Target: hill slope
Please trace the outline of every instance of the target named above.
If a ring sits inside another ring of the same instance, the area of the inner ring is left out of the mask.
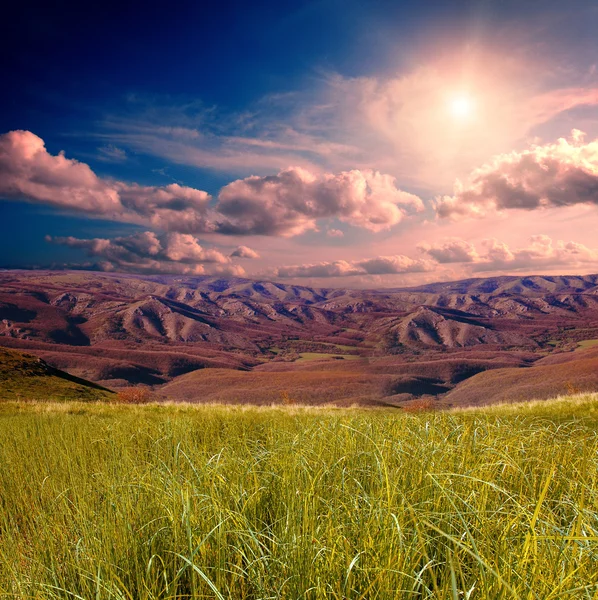
[[[547,277],[497,277],[427,285],[408,289],[366,290],[318,288],[235,278],[131,275],[58,271],[0,271],[0,346],[33,353],[53,367],[108,387],[144,384],[170,392],[178,399],[271,402],[287,392],[313,404],[329,401],[368,402],[393,396],[392,403],[430,395],[438,397],[450,392],[459,405],[468,396],[461,381],[488,369],[541,366],[547,355],[554,357],[575,348],[580,341],[589,344],[598,339],[598,275]],[[575,381],[563,366],[548,373],[560,387],[551,387],[551,395],[575,388]],[[334,380],[344,389],[354,380],[362,381],[340,398],[333,388]],[[226,375],[200,374],[203,369],[232,371]],[[516,373],[514,383],[532,376],[525,370]],[[535,373],[531,386],[548,382]],[[260,371],[287,373],[263,378]]]
[[[589,350],[557,354],[538,361],[530,368],[509,368],[486,371],[475,375],[461,383],[444,397],[442,402],[451,405],[482,405],[506,402],[523,402],[532,398],[540,400],[574,393],[598,391],[598,352],[595,348]]]
[[[49,366],[45,362],[34,356],[0,348],[0,400],[86,401],[107,400],[112,393],[107,389]]]

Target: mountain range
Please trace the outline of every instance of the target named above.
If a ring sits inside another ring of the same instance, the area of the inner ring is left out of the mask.
[[[158,397],[199,402],[278,402],[404,405],[424,397],[445,405],[473,404],[520,399],[525,394],[543,398],[560,393],[598,389],[598,308],[598,275],[505,277],[482,278],[399,289],[366,290],[319,288],[236,278],[132,275],[75,271],[0,271],[0,345],[41,357],[50,366],[109,388],[137,385],[150,386]]]

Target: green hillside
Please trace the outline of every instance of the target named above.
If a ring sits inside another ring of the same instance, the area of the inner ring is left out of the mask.
[[[95,401],[107,399],[111,394],[109,390],[93,383],[73,376],[65,372],[51,367],[37,357],[0,347],[0,401],[12,400],[59,401]]]

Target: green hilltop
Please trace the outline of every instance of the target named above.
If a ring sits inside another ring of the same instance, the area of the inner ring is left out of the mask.
[[[96,384],[71,375],[58,369],[53,368],[37,357],[12,350],[0,348],[0,401],[12,400],[55,401],[92,401],[107,400],[113,392]]]

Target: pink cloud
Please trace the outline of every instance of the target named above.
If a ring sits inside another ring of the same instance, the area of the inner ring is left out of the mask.
[[[210,232],[215,229],[213,212],[209,207],[211,196],[206,192],[174,183],[161,187],[113,182],[114,187],[117,191],[123,207],[123,220],[145,223],[164,230],[194,233]]]
[[[254,176],[232,182],[220,190],[216,209],[229,220],[219,226],[222,231],[231,233],[291,236],[315,229],[317,220],[335,217],[346,223],[376,232],[387,229],[403,220],[410,213],[423,211],[423,204],[420,198],[397,188],[394,177],[370,170],[360,171],[356,170],[318,176],[301,168],[293,167],[280,171],[277,175],[262,177]]]
[[[465,263],[474,271],[490,272],[499,271],[510,271],[526,269],[544,269],[556,267],[577,267],[581,265],[598,266],[598,249],[592,249],[582,244],[571,241],[554,240],[546,235],[535,235],[530,237],[528,246],[519,247],[511,247],[505,243],[494,238],[483,240],[478,248],[469,242],[461,239],[454,238],[435,244],[420,244],[419,249],[441,264],[458,263]]]
[[[256,259],[260,257],[259,253],[246,246],[241,245],[236,248],[230,255],[230,257],[242,258],[247,259]]]
[[[138,273],[169,273],[199,275],[207,273],[240,276],[245,274],[242,267],[232,264],[229,258],[216,249],[204,249],[193,236],[187,234],[169,233],[158,235],[153,232],[146,231],[138,234],[110,239],[97,238],[89,239],[81,239],[73,237],[46,237],[47,242],[84,250],[89,257],[99,259],[97,267],[104,270]]]
[[[474,246],[470,242],[457,238],[451,238],[439,244],[431,244],[423,243],[418,245],[419,250],[426,253],[440,264],[470,262],[474,262],[478,259],[478,255]]]
[[[43,203],[55,207],[128,222],[153,225],[164,229],[200,232],[210,230],[209,207],[210,196],[205,192],[176,184],[161,187],[143,186],[99,178],[87,165],[74,159],[67,159],[62,152],[55,156],[48,153],[42,139],[28,131],[13,131],[0,136],[0,194],[7,198]]]
[[[122,211],[122,206],[117,192],[109,184],[97,177],[88,165],[65,157],[63,152],[53,157],[46,150],[43,140],[29,131],[12,131],[0,136],[0,194],[8,198],[42,202],[56,207],[101,214],[116,214]]]
[[[568,88],[558,89],[543,93],[536,96],[529,102],[529,111],[535,116],[534,120],[538,123],[542,123],[548,121],[560,113],[579,106],[588,105],[598,105],[598,89],[592,88],[574,87],[576,88]]]
[[[434,267],[430,261],[411,258],[401,255],[383,256],[353,261],[342,260],[290,266],[280,267],[275,270],[275,276],[286,278],[321,277],[347,277],[369,275],[391,275],[410,273],[422,273],[430,270]]]
[[[495,155],[519,148],[540,126],[551,135],[561,135],[553,120],[578,106],[598,105],[598,88],[585,72],[575,72],[562,54],[553,50],[551,55],[529,50],[529,31],[514,32],[512,25],[509,29],[479,44],[452,39],[432,46],[412,69],[384,68],[385,72],[355,77],[334,73],[322,76],[315,87],[264,97],[241,113],[223,113],[222,109],[193,104],[139,103],[133,119],[113,117],[104,122],[103,140],[183,164],[241,174],[267,174],[295,165],[313,172],[377,169],[436,194],[445,192],[452,182]],[[471,97],[474,110],[463,120],[449,111],[452,100],[461,93]],[[506,49],[504,35],[510,40]]]
[[[342,230],[336,229],[330,229],[326,231],[326,235],[329,237],[338,238],[344,237],[344,233]]]
[[[369,170],[354,170],[320,175],[298,167],[287,168],[276,175],[264,177],[253,176],[231,182],[220,190],[215,207],[210,207],[211,197],[207,192],[173,183],[165,186],[145,186],[100,178],[85,164],[65,157],[63,153],[55,156],[48,153],[42,139],[28,131],[15,131],[0,136],[0,194],[5,197],[41,203],[111,219],[151,226],[166,231],[193,233],[251,234],[293,236],[317,228],[317,220],[336,218],[352,225],[373,231],[380,231],[398,223],[408,214],[423,210],[423,202],[416,196],[398,189],[394,177]]]
[[[555,143],[533,146],[528,150],[496,156],[491,162],[473,171],[465,183],[458,182],[453,196],[443,196],[437,200],[435,208],[440,217],[454,217],[463,216],[482,217],[493,212],[510,209],[532,210],[553,207],[559,207],[585,203],[598,205],[598,139],[584,144],[582,132],[574,130],[570,141],[562,138]]]

